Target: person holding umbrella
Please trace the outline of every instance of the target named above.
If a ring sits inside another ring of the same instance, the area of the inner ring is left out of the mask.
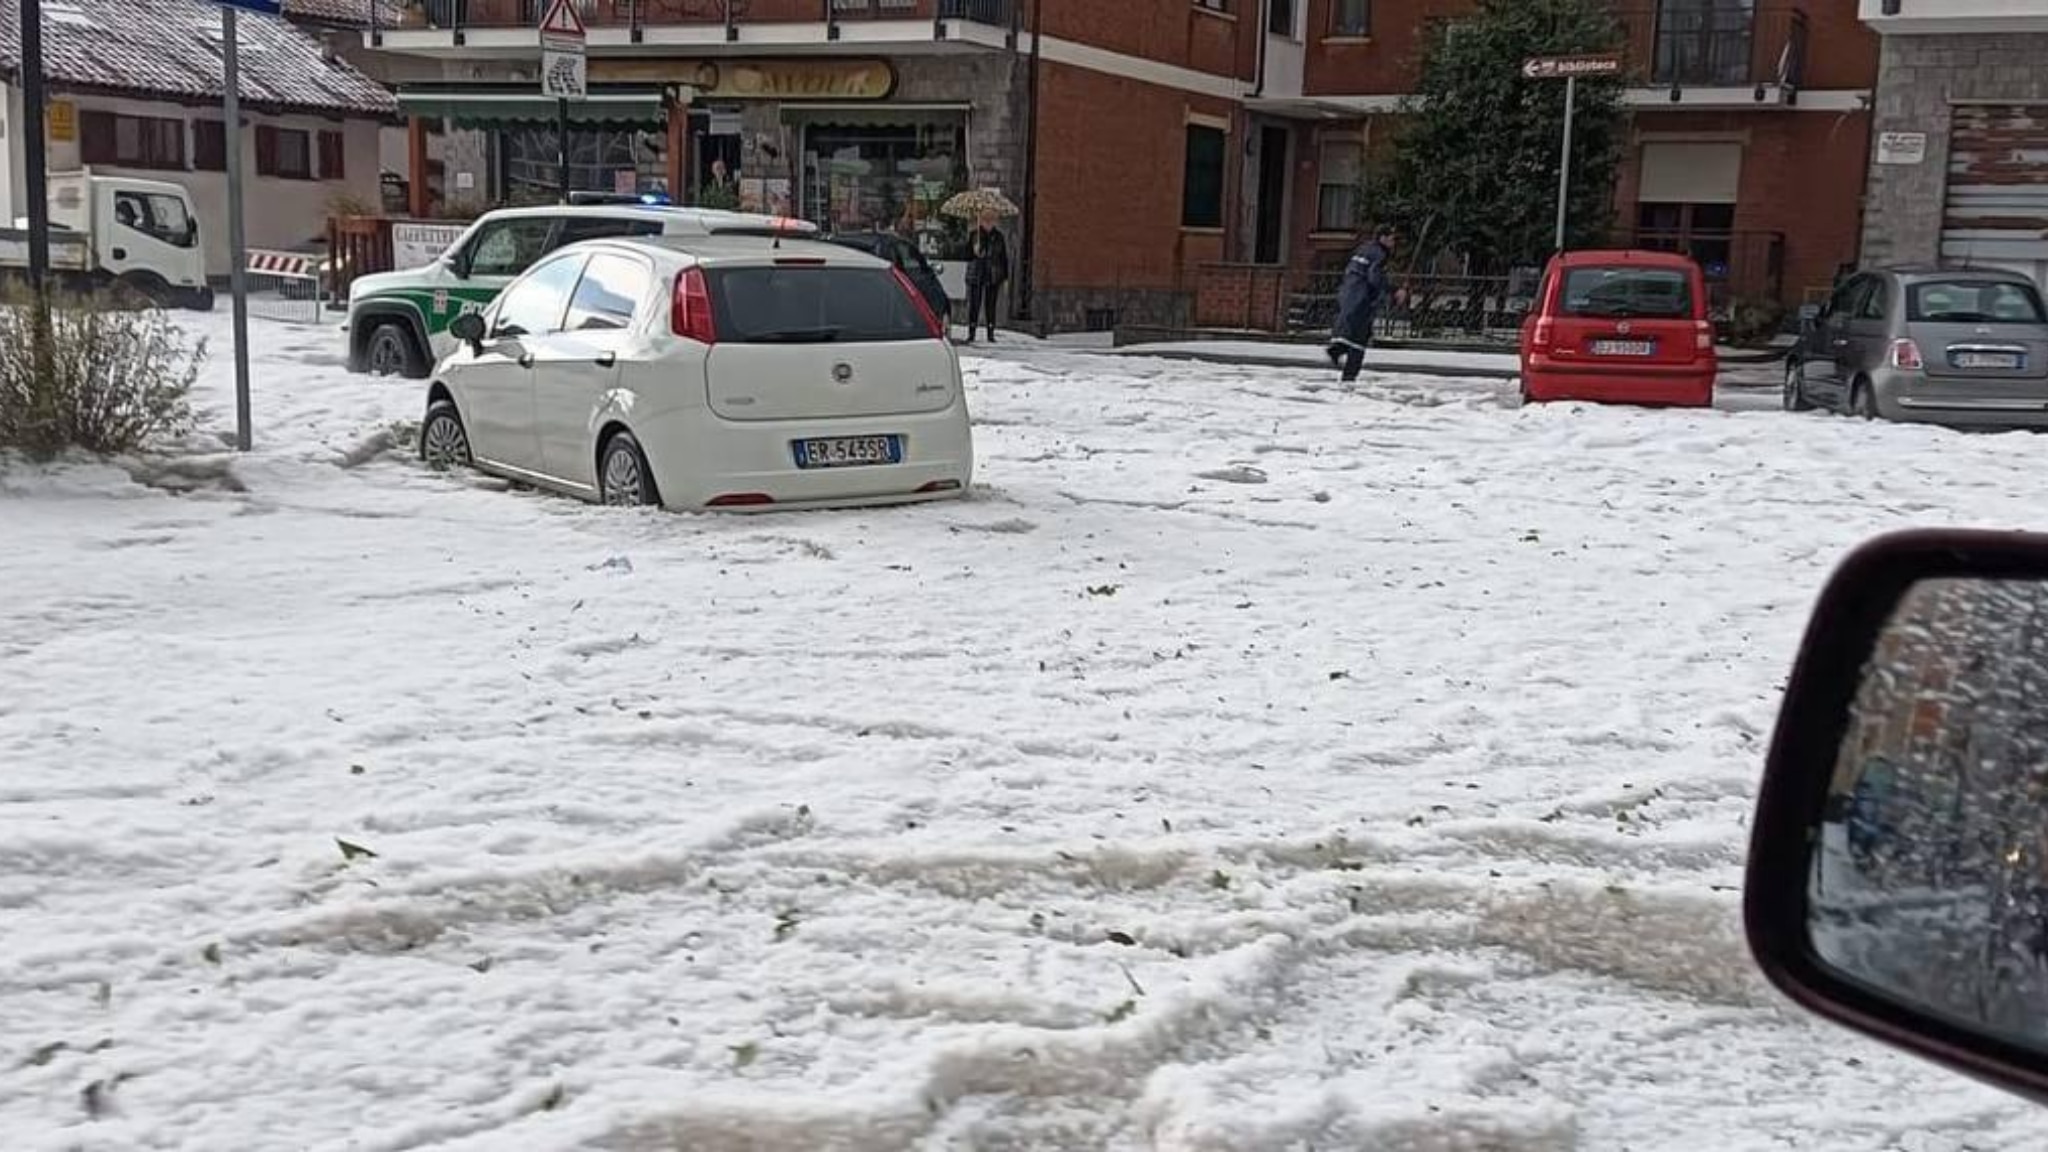
[[[1392,292],[1386,266],[1396,244],[1396,229],[1384,223],[1376,229],[1370,239],[1360,244],[1350,258],[1339,286],[1338,308],[1327,353],[1333,367],[1341,368],[1343,382],[1356,382],[1362,368],[1365,351],[1371,344],[1375,319],[1379,310]]]
[[[947,215],[975,220],[968,237],[969,260],[966,275],[969,309],[966,343],[973,344],[976,327],[985,327],[989,341],[994,342],[998,297],[1012,273],[1007,241],[999,226],[1001,216],[1016,215],[1019,210],[997,191],[983,189],[957,194],[940,209]]]

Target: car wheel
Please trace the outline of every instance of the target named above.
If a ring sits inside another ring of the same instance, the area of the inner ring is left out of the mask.
[[[640,445],[629,432],[620,431],[613,434],[605,443],[600,456],[599,483],[602,502],[610,506],[640,507],[658,505],[660,501],[652,474]]]
[[[1803,365],[1798,359],[1788,359],[1783,388],[1783,407],[1786,412],[1805,412],[1810,411],[1815,407],[1806,396]]]
[[[420,434],[420,456],[428,467],[438,471],[472,466],[473,458],[465,427],[455,406],[451,401],[444,399],[430,403]]]
[[[401,376],[407,378],[423,378],[427,373],[424,356],[419,352],[411,335],[398,321],[386,321],[376,326],[369,334],[364,361],[365,367],[369,374],[380,377]]]
[[[1851,414],[1864,420],[1875,421],[1883,418],[1878,408],[1873,386],[1867,381],[1859,380],[1854,385],[1851,397]]]

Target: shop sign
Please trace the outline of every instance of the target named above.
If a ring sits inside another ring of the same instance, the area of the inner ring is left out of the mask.
[[[467,229],[467,225],[411,222],[394,222],[391,229],[394,270],[409,270],[430,264],[457,241]]]
[[[690,85],[696,99],[763,99],[800,101],[823,100],[879,101],[893,94],[897,79],[892,65],[886,60],[749,60],[687,61],[606,59],[590,61],[592,80]]]
[[[77,138],[78,125],[76,104],[70,101],[58,100],[48,104],[49,139],[54,142],[74,142]]]
[[[1927,134],[1918,132],[1884,132],[1879,134],[1878,147],[1878,164],[1909,166],[1925,163],[1927,154]]]

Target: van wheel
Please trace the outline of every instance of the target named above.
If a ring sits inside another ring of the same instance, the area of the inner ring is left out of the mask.
[[[1867,380],[1859,380],[1854,385],[1851,398],[1851,414],[1864,420],[1875,421],[1882,419],[1882,415],[1877,405],[1872,385]]]
[[[370,375],[381,377],[401,376],[410,379],[424,378],[428,372],[424,354],[418,348],[416,342],[404,325],[397,321],[384,321],[373,328],[367,337],[364,359],[365,368]]]
[[[1795,413],[1812,411],[1815,405],[1806,397],[1803,367],[1802,363],[1795,358],[1788,360],[1783,389],[1783,406],[1785,411]]]
[[[442,399],[429,405],[420,433],[420,455],[426,465],[437,472],[472,466],[473,458],[465,427],[455,406],[450,400]]]
[[[606,441],[599,456],[599,485],[602,502],[609,506],[636,507],[659,505],[660,499],[645,454],[632,434],[622,430],[614,433]]]

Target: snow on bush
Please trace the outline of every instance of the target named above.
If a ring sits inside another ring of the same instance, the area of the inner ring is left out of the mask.
[[[17,295],[0,308],[0,450],[15,449],[35,459],[48,459],[73,448],[103,455],[133,452],[159,439],[185,432],[192,420],[189,398],[207,350],[204,339],[189,343],[165,311],[151,307],[137,309],[104,293],[54,296],[40,305],[31,297]]]

